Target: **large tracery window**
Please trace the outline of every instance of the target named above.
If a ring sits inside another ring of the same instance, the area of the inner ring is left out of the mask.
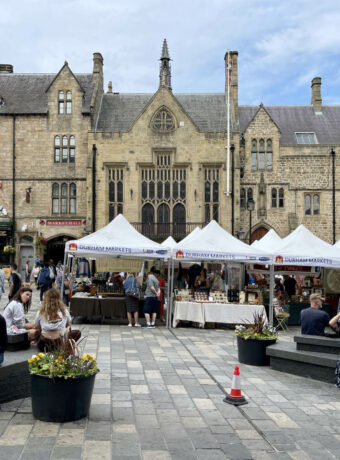
[[[162,133],[167,133],[171,132],[175,130],[175,121],[172,115],[168,109],[164,107],[163,107],[157,111],[152,120],[151,126],[154,131]]]
[[[154,168],[143,168],[141,171],[141,190],[142,212],[142,223],[143,233],[150,236],[165,237],[164,239],[171,234],[179,237],[185,235],[186,212],[185,208],[186,200],[186,185],[187,173],[186,168],[177,168],[172,165],[172,156],[168,153],[159,153],[156,157],[156,163]]]
[[[213,219],[218,222],[219,218],[219,180],[220,172],[218,168],[206,168],[204,171],[204,191],[205,213],[204,217],[206,223]]]
[[[119,214],[123,214],[123,184],[124,172],[123,168],[110,168],[108,171],[108,179],[109,217],[109,221],[110,221]]]

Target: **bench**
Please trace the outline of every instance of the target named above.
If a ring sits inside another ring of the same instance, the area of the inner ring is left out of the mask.
[[[4,361],[0,369],[0,404],[14,400],[29,397],[31,394],[31,388],[30,375],[28,369],[28,364],[27,360],[33,355],[39,353],[37,346],[33,346],[28,349],[13,352],[11,351],[6,351],[4,355]]]

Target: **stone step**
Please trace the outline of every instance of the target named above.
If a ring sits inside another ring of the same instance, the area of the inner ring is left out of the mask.
[[[270,357],[270,367],[276,370],[289,373],[300,376],[319,380],[330,383],[334,383],[334,375],[336,363],[339,358],[337,355],[329,353],[314,352],[302,350],[297,350],[294,342],[279,342],[266,348],[266,352]]]
[[[296,342],[296,346],[297,350],[301,350],[315,352],[334,354],[340,356],[340,338],[331,338],[327,337],[298,334],[298,335],[294,336],[294,341]]]

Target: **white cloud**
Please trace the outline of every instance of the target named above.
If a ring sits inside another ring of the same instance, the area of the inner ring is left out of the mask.
[[[0,42],[2,46],[1,60],[5,63],[13,63],[16,72],[57,72],[66,59],[74,72],[92,72],[92,53],[97,50],[103,54],[105,81],[112,80],[115,90],[122,92],[154,92],[158,86],[158,66],[163,38],[167,38],[172,62],[174,92],[224,92],[224,54],[228,48],[239,50],[239,94],[241,103],[309,103],[310,80],[314,76],[321,75],[329,99],[336,99],[339,79],[340,13],[336,1],[325,0],[321,3],[317,0],[240,0],[236,2],[232,0],[176,0],[166,3],[153,0],[126,0],[122,2],[110,0],[19,0],[2,3],[0,21]]]

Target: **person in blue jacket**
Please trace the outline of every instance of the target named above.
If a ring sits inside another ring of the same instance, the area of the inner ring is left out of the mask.
[[[44,294],[47,290],[51,289],[53,281],[50,276],[49,262],[45,262],[43,267],[40,272],[38,280],[38,286],[40,289],[40,305],[42,302]]]

